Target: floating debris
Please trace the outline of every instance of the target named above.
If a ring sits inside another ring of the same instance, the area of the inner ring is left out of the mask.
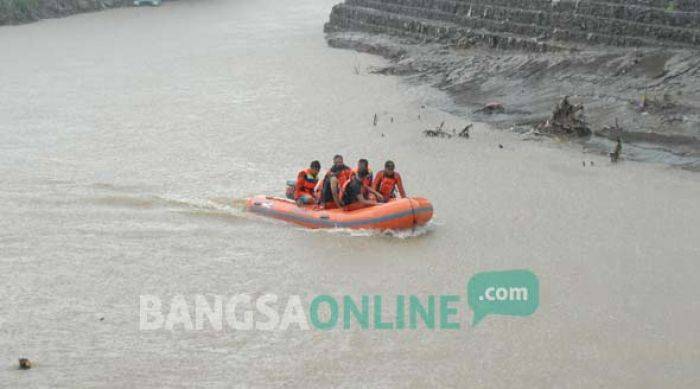
[[[470,133],[469,132],[472,126],[473,126],[472,124],[468,124],[458,135],[460,137],[468,139],[470,137]]]
[[[504,148],[502,144],[500,144],[497,146],[501,149],[503,149]]]
[[[32,363],[29,359],[25,358],[19,358],[19,368],[25,370],[31,369],[32,367]]]
[[[376,126],[378,122],[378,116],[375,112],[373,119],[373,126]]]

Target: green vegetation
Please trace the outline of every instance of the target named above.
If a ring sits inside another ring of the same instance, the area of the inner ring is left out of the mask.
[[[36,19],[36,13],[40,6],[40,0],[0,0],[0,25],[5,24],[10,24],[18,22],[28,21]]]

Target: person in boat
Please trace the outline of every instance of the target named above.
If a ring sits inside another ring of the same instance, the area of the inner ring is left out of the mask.
[[[362,191],[363,196],[368,199],[373,199],[381,201],[383,200],[383,196],[378,192],[372,188],[373,178],[373,173],[369,166],[367,159],[359,159],[358,162],[357,167],[352,170],[352,174],[356,175],[358,171],[363,169],[368,172],[367,176],[363,179],[362,184],[363,184]]]
[[[406,195],[402,182],[401,176],[395,169],[395,165],[393,161],[389,160],[386,161],[384,170],[378,172],[373,181],[372,189],[380,193],[383,197],[383,201],[387,201],[391,198],[397,197],[395,193],[397,189],[401,197],[405,199]]]
[[[340,189],[350,178],[352,174],[352,170],[344,164],[343,156],[339,155],[335,155],[333,159],[333,164],[330,170],[325,174],[323,178],[318,184],[316,188],[317,196],[319,205],[325,207],[328,205],[334,205],[340,208],[342,205],[339,199],[340,193]]]
[[[373,180],[373,173],[371,169],[369,167],[368,160],[366,159],[359,159],[356,167],[352,169],[352,173],[355,174],[361,169],[364,169],[368,171],[368,176],[364,179],[363,184],[369,188],[371,188]]]
[[[363,194],[363,182],[369,173],[367,169],[361,168],[342,186],[340,193],[340,198],[342,206],[347,210],[353,209],[362,205],[374,205],[378,203],[374,200],[366,198]]]
[[[318,205],[323,208],[338,208],[342,207],[339,191],[341,187],[338,176],[342,169],[338,166],[333,166],[326,174],[319,184],[320,188],[318,198]]]
[[[321,166],[319,161],[315,160],[311,162],[311,163],[309,168],[302,170],[298,173],[293,197],[298,205],[311,204],[316,201],[314,190],[319,180],[318,176]]]
[[[349,179],[352,174],[352,169],[344,164],[344,158],[340,155],[335,155],[333,159],[333,165],[336,169],[337,173],[336,174],[338,179],[341,186]]]

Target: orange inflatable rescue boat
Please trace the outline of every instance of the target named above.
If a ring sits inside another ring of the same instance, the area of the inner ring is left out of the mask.
[[[298,206],[294,201],[283,198],[260,195],[247,199],[246,210],[262,215],[282,220],[313,229],[326,228],[342,228],[357,229],[396,230],[410,229],[424,225],[432,218],[433,212],[432,204],[426,199],[419,197],[392,199],[388,202],[353,210],[333,209],[320,209],[315,205]]]

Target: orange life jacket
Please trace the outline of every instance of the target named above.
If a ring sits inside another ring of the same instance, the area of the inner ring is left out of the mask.
[[[334,206],[331,195],[330,177],[335,176],[338,181],[338,195],[342,194],[342,189],[347,181],[348,182],[352,174],[351,168],[347,168],[335,173],[330,170],[326,172],[324,177],[321,180],[321,184],[318,186],[319,190],[318,196],[320,202],[324,202],[332,207]]]
[[[392,177],[385,176],[384,171],[378,172],[377,178],[379,181],[377,185],[375,190],[381,193],[383,197],[388,198],[392,195],[396,187],[397,182],[400,180],[400,175],[395,171]]]
[[[352,177],[353,173],[351,169],[347,168],[342,170],[336,174],[337,180],[338,178],[338,183],[339,187],[341,187]]]
[[[305,194],[312,194],[318,182],[318,176],[311,173],[311,169],[309,168],[303,170],[298,173],[297,180],[294,197],[296,199]]]

